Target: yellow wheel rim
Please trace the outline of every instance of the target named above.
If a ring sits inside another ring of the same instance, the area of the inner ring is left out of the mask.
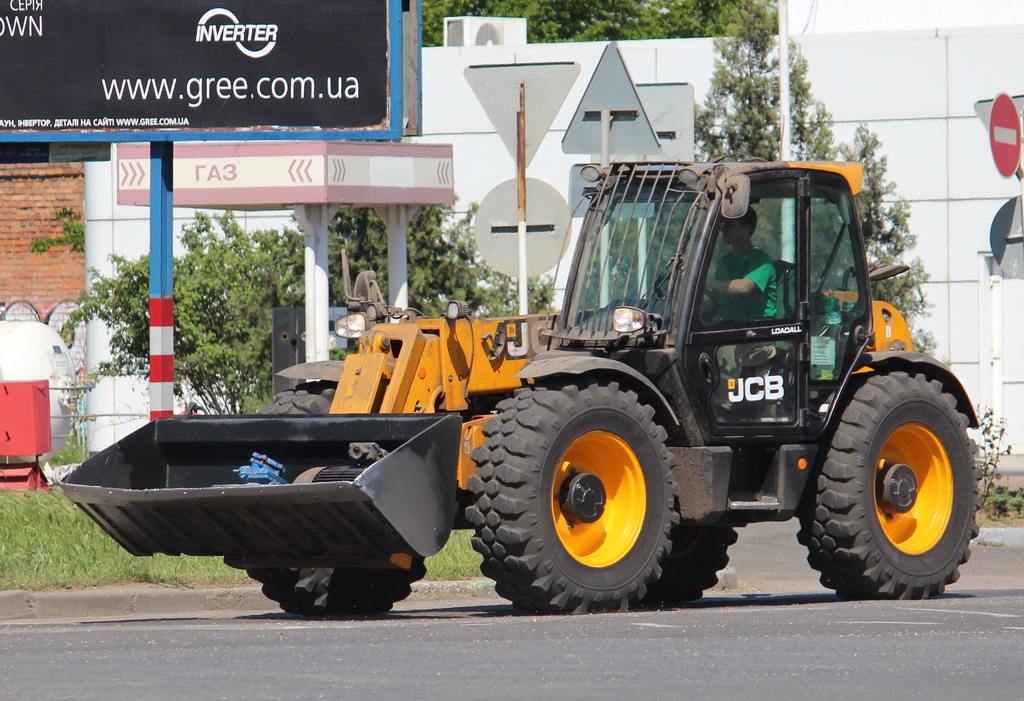
[[[594,568],[608,567],[620,561],[630,552],[640,535],[646,512],[646,488],[642,467],[634,452],[626,442],[614,434],[603,431],[591,431],[580,436],[571,443],[561,457],[556,468],[551,491],[552,513],[558,538],[566,550],[576,561]],[[601,481],[605,492],[604,508],[599,518],[591,523],[582,523],[561,503],[564,483],[580,474],[593,475]]]
[[[925,424],[909,423],[896,429],[885,442],[876,465],[876,479],[886,464],[902,463],[910,467],[917,481],[917,498],[907,512],[901,514],[880,498],[876,488],[876,513],[883,530],[890,543],[904,553],[915,555],[924,553],[936,545],[944,534],[951,515],[954,494],[952,469],[947,453],[938,437]]]

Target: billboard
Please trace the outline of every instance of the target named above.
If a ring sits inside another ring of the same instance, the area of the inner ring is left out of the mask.
[[[346,0],[334,3],[296,3],[290,0],[7,0],[0,4],[0,141],[142,141],[208,138],[301,138],[304,131],[317,138],[347,137],[394,138],[401,135],[402,95],[402,0]]]

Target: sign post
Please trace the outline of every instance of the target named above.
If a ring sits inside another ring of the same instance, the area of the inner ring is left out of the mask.
[[[990,246],[994,258],[1003,272],[1016,279],[1024,279],[1024,237],[1022,229],[1021,197],[1015,197],[1010,199],[999,209],[992,222],[990,229]]]
[[[283,132],[305,132],[310,138],[387,138],[401,137],[403,49],[401,0],[354,0],[305,6],[299,11],[291,0],[265,0],[220,6],[207,0],[140,0],[98,3],[91,0],[63,0],[59,2],[14,2],[0,4],[0,26],[8,29],[0,43],[0,94],[16,97],[0,104],[0,140],[39,142],[74,141],[157,141],[208,140],[214,130],[221,139],[269,139]]]
[[[519,219],[517,227],[518,249],[518,274],[519,312],[522,316],[528,314],[527,249],[526,241],[527,225],[526,148],[526,86],[524,81],[520,86],[520,108],[517,114],[517,151],[516,158],[518,211]]]
[[[174,357],[173,251],[173,142],[155,142],[150,144],[150,267],[150,419],[169,417],[173,415]]]

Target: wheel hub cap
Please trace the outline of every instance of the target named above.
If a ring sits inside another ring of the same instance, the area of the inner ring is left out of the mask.
[[[561,508],[567,516],[583,523],[593,523],[600,519],[603,514],[607,497],[603,483],[595,474],[582,473],[574,476],[564,482],[560,499]]]
[[[908,513],[916,503],[918,492],[918,482],[914,470],[904,463],[886,463],[879,474],[881,492],[880,496],[883,503],[897,513]]]

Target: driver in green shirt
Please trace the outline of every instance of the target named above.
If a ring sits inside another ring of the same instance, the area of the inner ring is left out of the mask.
[[[707,288],[717,293],[719,307],[716,316],[719,321],[745,322],[774,317],[776,313],[777,291],[776,273],[772,258],[765,252],[750,242],[757,224],[757,215],[751,208],[739,219],[725,219],[721,230],[722,240],[733,249],[717,261],[713,278],[707,281]]]

